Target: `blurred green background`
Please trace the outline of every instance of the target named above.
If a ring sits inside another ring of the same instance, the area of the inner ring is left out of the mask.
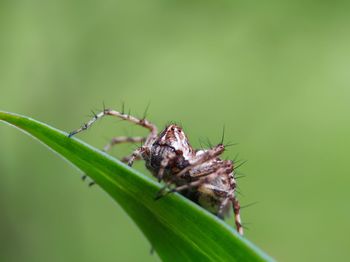
[[[200,145],[199,140],[210,139],[214,144],[220,141],[222,126],[226,124],[226,141],[239,142],[226,153],[226,157],[249,160],[240,170],[246,177],[239,180],[241,205],[259,202],[242,210],[243,221],[247,223],[246,237],[279,261],[345,261],[349,259],[350,229],[349,187],[350,179],[348,168],[349,147],[350,71],[350,2],[344,1],[136,1],[35,1],[2,1],[0,6],[0,109],[27,115],[66,131],[71,131],[89,119],[90,109],[101,109],[103,100],[108,107],[120,109],[123,100],[134,115],[141,116],[147,104],[151,102],[148,118],[162,127],[169,121],[180,121],[195,147]],[[80,180],[81,173],[31,138],[1,123],[0,131],[0,261],[159,261],[158,256],[149,254],[150,244],[122,209],[98,187],[90,188]],[[111,119],[104,119],[79,138],[101,149],[113,135],[132,135],[145,134],[144,130],[129,124]],[[135,145],[115,148],[111,153],[119,157],[131,151]],[[146,171],[140,162],[135,168]]]

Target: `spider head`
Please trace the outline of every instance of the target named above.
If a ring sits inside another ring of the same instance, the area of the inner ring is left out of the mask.
[[[194,152],[189,142],[187,137],[183,131],[181,127],[175,124],[172,124],[168,126],[160,133],[158,141],[160,145],[166,145],[173,148],[177,154],[181,154],[183,155],[185,159],[187,159],[193,156],[193,152]]]

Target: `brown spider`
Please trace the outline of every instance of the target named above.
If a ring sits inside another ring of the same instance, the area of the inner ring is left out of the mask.
[[[192,148],[182,128],[174,124],[169,125],[159,134],[156,126],[145,119],[139,119],[128,114],[109,109],[105,109],[101,112],[93,115],[94,117],[80,128],[70,133],[69,137],[87,129],[96,121],[105,116],[114,116],[134,123],[150,130],[150,134],[146,137],[114,137],[109,144],[105,146],[105,152],[116,144],[128,142],[141,142],[145,144],[137,149],[130,155],[122,159],[123,162],[127,162],[129,166],[132,166],[133,162],[141,159],[145,160],[145,165],[159,181],[163,181],[167,184],[160,192],[156,198],[162,197],[164,191],[174,185],[175,187],[167,192],[178,192],[219,217],[223,218],[229,211],[232,203],[237,231],[243,236],[243,229],[240,216],[240,205],[235,195],[236,185],[233,162],[229,160],[223,160],[218,157],[225,151],[225,146],[221,143],[214,147],[209,149],[196,150]]]

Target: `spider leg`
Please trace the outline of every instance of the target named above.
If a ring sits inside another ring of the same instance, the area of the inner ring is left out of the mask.
[[[121,161],[124,163],[129,163],[129,162],[133,156],[133,154],[130,155],[122,158]],[[142,159],[141,155],[137,155],[134,159],[133,161],[137,160],[141,160]]]
[[[142,147],[136,149],[130,156],[123,159],[123,160],[127,160],[127,162],[130,167],[132,166],[134,161],[140,159],[142,159],[142,155],[146,150],[146,148],[142,146]]]
[[[124,112],[120,112],[110,109],[104,109],[103,111],[97,114],[94,114],[94,117],[80,128],[69,133],[68,138],[87,129],[92,125],[99,119],[105,116],[112,116],[120,118],[131,122],[146,128],[150,130],[150,133],[147,138],[141,138],[143,139],[136,138],[135,140],[140,141],[140,140],[145,141],[146,146],[157,137],[158,130],[156,126],[145,119],[139,119],[129,114],[125,114]],[[133,154],[128,157],[124,158],[125,162],[127,160],[129,166],[132,166],[134,160],[141,158],[141,154],[146,148],[142,147],[133,152]],[[130,139],[118,139],[114,138],[117,140],[112,140],[110,144],[106,146],[108,150],[113,144],[124,142],[129,142],[130,140],[134,141],[134,139],[128,138]]]
[[[159,182],[161,182],[163,178],[165,169],[174,158],[176,158],[176,154],[168,154],[170,155],[166,155],[162,161],[161,161],[159,170],[158,171],[157,178]]]
[[[141,126],[150,130],[150,133],[145,141],[146,144],[156,138],[157,136],[158,131],[156,126],[145,119],[139,119],[135,117],[128,114],[126,114],[110,109],[104,109],[103,111],[97,114],[96,115],[95,113],[93,118],[78,129],[71,132],[68,136],[69,137],[70,137],[87,129],[99,119],[104,117],[105,116],[112,116],[120,118]]]
[[[174,174],[178,177],[180,177],[185,174],[192,169],[200,165],[217,157],[221,154],[222,154],[224,150],[224,146],[221,144],[218,145],[211,149],[206,151],[200,155],[199,156],[193,163],[176,174]]]
[[[170,154],[166,156],[161,162],[160,168],[159,168],[157,176],[158,182],[161,182],[163,179],[165,169],[169,164],[176,156],[176,154]],[[165,195],[164,192],[168,189],[169,189],[171,185],[174,181],[168,180],[170,181],[165,181],[165,186],[162,187],[158,192],[155,198],[156,201]]]
[[[180,192],[187,189],[194,187],[199,186],[204,183],[205,183],[206,180],[204,179],[201,179],[194,181],[171,189],[165,193],[166,190],[170,188],[171,183],[169,182],[158,192],[155,198],[155,200],[158,200],[168,194],[176,192]]]
[[[131,137],[121,136],[119,137],[113,137],[110,141],[104,148],[103,150],[107,152],[109,150],[114,146],[118,144],[125,143],[142,143],[146,141],[146,138],[144,137]]]
[[[154,200],[158,200],[164,196],[165,196],[165,193],[167,189],[170,189],[168,188],[172,185],[171,184],[170,182],[166,182],[166,185],[161,188],[157,193],[154,199]]]
[[[235,216],[235,222],[237,230],[241,236],[242,234],[243,236],[243,228],[240,216],[240,205],[237,199],[233,193],[232,196],[230,198],[231,202],[232,202],[234,214]]]
[[[174,188],[167,192],[169,193],[180,192],[184,190],[199,186],[207,181],[207,179],[203,178],[198,180],[179,186]]]
[[[197,173],[191,173],[191,176],[194,181],[198,181],[216,172],[220,174],[224,173],[227,167],[227,162],[218,162],[212,166],[204,168]],[[170,189],[171,184],[175,183],[176,185],[176,180],[179,176],[178,177],[179,173],[181,176],[182,172],[177,173],[173,179],[173,181],[167,181],[165,185],[157,194],[156,199],[158,199],[164,196],[164,192],[168,189]],[[189,172],[194,169],[197,165],[192,165],[187,168],[186,167],[186,172],[189,171]],[[230,161],[229,166],[231,163]]]
[[[218,167],[210,167],[210,168],[202,170],[201,171],[201,172],[194,174],[192,174],[192,179],[194,179],[194,182],[198,181],[207,176],[213,174],[217,168]],[[166,181],[165,186],[160,189],[155,198],[157,200],[164,196],[167,189],[171,190],[170,186],[173,184],[176,184],[176,178],[178,177],[174,177],[173,180]],[[192,182],[190,182],[184,185],[183,186],[187,185]],[[181,190],[180,191],[185,189],[177,188]],[[171,176],[170,179],[172,178]],[[199,185],[201,184],[200,182]],[[188,186],[191,187],[193,186]]]
[[[123,143],[131,142],[132,143],[143,142],[147,139],[143,137],[127,137],[123,136],[121,137],[115,137],[111,139],[110,143],[109,143],[104,147],[104,151],[108,151],[111,147],[118,144]],[[127,163],[129,162],[132,155],[123,158],[122,161],[122,162]],[[85,181],[87,177],[86,173],[82,176],[82,180]],[[141,158],[138,154],[134,160],[138,160],[141,159]],[[95,184],[95,182],[93,181],[89,183],[89,186],[91,186]]]
[[[81,176],[83,177],[81,177],[83,181],[85,181],[87,177],[87,175],[85,174],[83,175]],[[92,181],[90,182],[89,182],[88,186],[89,184],[89,187],[95,184],[95,183],[96,182]]]
[[[199,179],[196,180],[186,184],[178,186],[170,190],[168,193],[178,192],[195,187],[198,187],[206,183],[210,183],[211,180],[217,176],[224,173],[225,171],[223,168],[221,170],[220,168],[217,172],[213,173],[212,172],[208,173],[204,173],[199,176]],[[215,187],[215,193],[225,194],[228,192],[226,191]]]

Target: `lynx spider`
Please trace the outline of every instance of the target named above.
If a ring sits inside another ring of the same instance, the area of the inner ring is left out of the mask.
[[[70,133],[69,137],[87,129],[95,122],[99,119],[105,116],[110,116],[117,117],[148,129],[150,132],[147,137],[115,137],[104,147],[105,151],[109,150],[112,146],[122,143],[133,142],[140,142],[144,144],[135,150],[132,154],[121,160],[131,166],[135,160],[144,160],[146,166],[156,178],[166,184],[156,198],[160,198],[165,193],[178,192],[223,219],[228,213],[232,203],[236,227],[239,234],[243,235],[243,229],[240,216],[240,206],[235,194],[236,188],[236,182],[234,174],[234,166],[232,160],[223,160],[218,157],[225,151],[225,146],[221,143],[209,149],[204,149],[196,150],[191,147],[187,137],[180,126],[173,124],[168,125],[160,134],[156,126],[144,118],[140,119],[130,115],[110,109],[105,109],[101,112],[93,115],[95,116],[80,128]],[[171,189],[171,185],[175,186]]]

